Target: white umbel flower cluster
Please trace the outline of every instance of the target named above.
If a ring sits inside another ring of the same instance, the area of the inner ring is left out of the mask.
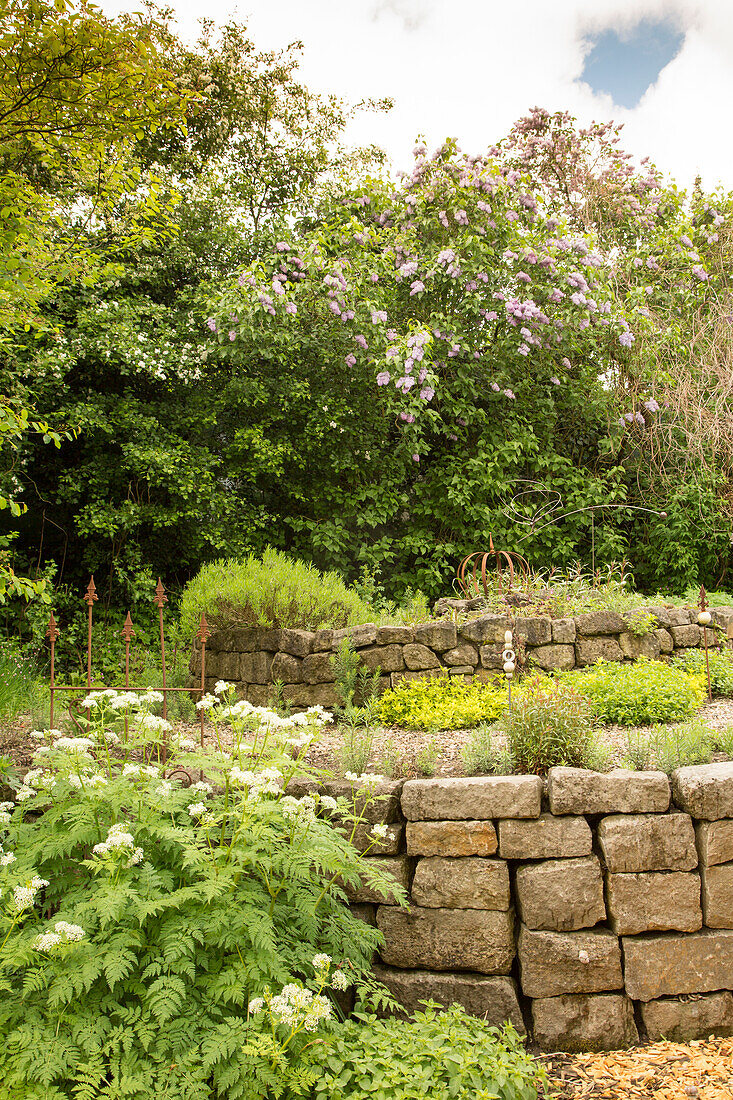
[[[331,1003],[326,997],[316,994],[293,983],[284,986],[281,993],[271,998],[268,1007],[274,1023],[283,1023],[293,1028],[303,1027],[305,1031],[315,1031],[321,1021],[329,1018],[331,1014]]]
[[[126,763],[123,767],[120,777],[129,779],[142,778],[148,778],[153,779],[158,777],[160,773],[160,769],[154,765],[144,765],[132,763]]]
[[[12,811],[14,810],[15,806],[14,802],[4,801],[0,803],[0,826],[9,824],[11,821]]]
[[[120,854],[125,858],[124,867],[129,868],[141,862],[144,857],[143,848],[135,846],[133,835],[127,831],[124,825],[118,823],[110,827],[106,841],[98,843],[93,849],[93,854],[101,858],[113,858]]]
[[[286,795],[280,800],[279,807],[284,818],[299,827],[306,827],[316,821],[316,799],[310,795],[306,795],[299,799]]]
[[[279,794],[281,790],[280,782],[283,777],[281,771],[274,767],[265,768],[257,772],[242,769],[235,764],[229,771],[229,782],[234,787],[247,789],[247,798],[257,799],[266,794]]]
[[[61,946],[81,940],[85,934],[84,930],[81,926],[58,920],[54,925],[53,931],[48,931],[37,936],[33,942],[33,946],[36,950],[47,953]]]
[[[345,779],[353,785],[358,785],[359,789],[364,789],[369,790],[376,789],[380,784],[384,782],[385,777],[379,774],[363,773],[360,775],[350,771],[345,773]]]
[[[13,897],[15,908],[19,913],[31,907],[35,901],[36,895],[40,889],[49,885],[49,881],[34,875],[33,878],[23,886],[19,885],[15,886],[13,890]]]

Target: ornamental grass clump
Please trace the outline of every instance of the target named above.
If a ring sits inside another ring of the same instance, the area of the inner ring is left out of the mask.
[[[500,725],[507,738],[508,753],[515,771],[532,774],[543,774],[553,766],[587,767],[598,763],[596,723],[590,701],[571,685],[541,677],[528,679],[515,694],[510,711],[506,712]]]
[[[632,726],[681,721],[691,716],[704,703],[706,696],[705,675],[690,674],[662,662],[641,658],[632,662],[622,663],[601,661],[588,668],[561,673],[561,682],[572,685],[589,698],[596,716],[604,722]]]
[[[99,1100],[114,1096],[138,1100],[252,1100],[269,1094],[261,1083],[274,1073],[271,1056],[252,1062],[253,1011],[259,997],[282,1017],[273,1035],[275,1061],[293,1022],[284,1002],[301,1006],[305,1028],[326,1018],[332,990],[363,980],[380,939],[379,932],[350,915],[343,890],[364,881],[395,894],[395,883],[362,857],[348,840],[373,801],[380,777],[363,776],[352,783],[352,798],[285,793],[293,772],[308,774],[300,758],[315,734],[331,717],[318,706],[286,718],[234,698],[227,684],[201,701],[216,730],[216,747],[201,751],[150,711],[162,700],[158,692],[93,691],[81,703],[92,714],[81,735],[60,730],[35,731],[35,760],[13,802],[0,808],[0,989],[0,1028],[4,1088],[25,1100]],[[287,997],[294,987],[311,991]]]

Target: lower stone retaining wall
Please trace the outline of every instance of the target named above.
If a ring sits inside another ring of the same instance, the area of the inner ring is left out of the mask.
[[[444,619],[407,627],[367,625],[344,629],[311,631],[249,627],[216,631],[207,642],[206,679],[207,691],[221,678],[237,685],[239,695],[258,705],[266,705],[273,680],[282,681],[284,699],[296,706],[339,706],[331,660],[344,637],[349,637],[364,664],[371,670],[381,669],[380,690],[395,686],[399,681],[444,673],[487,681],[501,672],[505,630],[512,629],[518,641],[519,658],[531,666],[549,670],[591,665],[601,658],[617,661],[645,656],[651,658],[665,657],[680,649],[701,646],[703,637],[694,610],[663,607],[648,608],[658,623],[652,632],[639,636],[632,632],[626,619],[615,612],[598,611],[566,619],[512,617],[490,614],[459,623]],[[709,645],[720,645],[733,621],[733,608],[717,608],[712,611],[713,627],[707,630]],[[201,674],[200,648],[194,648],[190,668],[195,677]]]
[[[421,998],[459,1004],[495,1025],[508,1020],[545,1050],[602,1050],[634,1045],[641,1036],[679,1040],[733,1033],[733,762],[680,768],[669,781],[663,773],[619,771],[603,774],[568,768],[552,768],[545,782],[537,776],[385,781],[379,791],[387,798],[371,806],[370,821],[382,820],[390,826],[379,857],[367,854],[410,892],[409,912],[365,885],[350,894],[357,915],[381,929],[386,941],[374,973],[408,1010],[416,1009]],[[341,780],[323,785],[331,795],[347,793],[350,785]],[[364,851],[370,825],[360,828],[354,840]],[[291,793],[304,794],[313,783],[294,781]]]

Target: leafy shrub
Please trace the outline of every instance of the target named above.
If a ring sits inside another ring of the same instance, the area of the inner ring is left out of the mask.
[[[710,672],[711,688],[713,693],[722,696],[733,696],[733,659],[728,652],[709,649],[708,654]],[[674,657],[673,662],[674,666],[683,669],[685,672],[704,677],[705,683],[707,682],[706,664],[704,651],[692,648],[683,650]]]
[[[628,630],[635,636],[640,637],[647,635],[656,628],[657,624],[656,616],[652,613],[640,608],[628,612],[625,617]]]
[[[688,674],[665,663],[641,658],[633,662],[621,663],[600,661],[594,666],[562,673],[559,681],[573,685],[590,699],[595,713],[602,721],[624,725],[640,725],[680,721],[692,715],[705,700],[706,690],[702,677]]]
[[[508,747],[496,744],[495,735],[495,730],[487,726],[478,726],[472,733],[468,741],[462,748],[461,757],[466,771],[470,774],[491,774],[495,775],[510,774],[514,771],[514,762]]]
[[[448,729],[471,728],[481,723],[494,720],[500,715],[506,703],[506,694],[490,685],[475,681],[469,682],[460,677],[437,676],[404,681],[382,695],[377,706],[377,714],[383,724],[410,729]]]
[[[670,727],[666,726],[654,727],[649,736],[649,743],[655,767],[669,775],[679,767],[709,763],[712,755],[715,734],[713,730],[697,718],[690,721]]]
[[[260,558],[250,555],[242,561],[233,559],[221,560],[205,565],[185,587],[182,595],[180,617],[180,632],[184,638],[192,638],[198,626],[201,614],[205,612],[210,623],[217,626],[250,625],[310,629],[325,627],[340,628],[374,620],[374,611],[334,572],[320,573],[316,568],[273,549],[267,549]]]
[[[570,684],[543,677],[527,680],[515,694],[511,710],[504,713],[501,726],[507,737],[508,749],[516,771],[533,774],[542,774],[554,766],[589,767],[588,761],[596,740],[595,719],[590,701]]]
[[[47,702],[48,692],[40,677],[36,661],[29,657],[19,646],[4,638],[0,644],[0,719],[12,720],[19,715],[25,715],[43,710]]]
[[[479,1098],[502,1100],[536,1100],[545,1078],[543,1070],[525,1051],[521,1040],[510,1023],[499,1029],[469,1015],[458,1004],[440,1012],[437,1005],[427,1002],[425,1009],[407,1020],[398,1018],[378,1019],[373,1015],[357,1014],[357,1018],[345,1022],[332,1039],[310,1047],[310,1059],[320,1072],[313,1094],[314,1100],[414,1100],[418,1097],[429,1097],[433,1100],[473,1100]]]
[[[254,1100],[263,1093],[249,1090],[248,1007],[254,996],[265,996],[269,987],[312,979],[316,956],[327,954],[354,978],[369,970],[379,934],[350,915],[341,883],[376,882],[374,869],[321,814],[357,823],[375,794],[366,776],[353,799],[287,796],[282,786],[302,763],[298,758],[326,716],[318,707],[286,720],[242,702],[223,705],[211,696],[203,701],[219,732],[223,722],[231,722],[233,749],[198,753],[149,710],[161,700],[157,692],[133,697],[98,691],[84,701],[94,716],[86,737],[63,737],[55,730],[41,736],[36,764],[17,793],[17,806],[0,806],[5,856],[0,870],[2,943],[0,950],[0,1039],[3,1049],[4,1087],[27,1100],[92,1100],[113,1096],[145,1100],[156,1094],[175,1100]],[[165,731],[171,754],[164,769],[157,741]],[[202,769],[206,779],[184,787],[180,779]],[[383,890],[389,881],[377,871]]]

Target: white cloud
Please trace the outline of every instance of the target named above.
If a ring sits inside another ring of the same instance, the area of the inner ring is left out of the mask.
[[[171,0],[184,35],[194,38],[199,15],[221,22],[233,14],[246,23],[259,49],[275,48],[299,38],[305,43],[302,78],[317,90],[336,93],[354,102],[369,97],[393,96],[396,106],[389,116],[368,115],[353,123],[351,140],[378,143],[388,150],[396,167],[409,167],[413,140],[421,132],[432,146],[450,135],[457,137],[463,149],[479,152],[506,134],[514,121],[537,103],[551,110],[566,109],[586,123],[595,119],[625,122],[625,146],[639,157],[647,155],[685,187],[699,171],[710,189],[720,182],[733,188],[733,143],[727,140],[727,115],[733,96],[733,4],[728,0],[592,0],[525,0],[521,5],[503,0],[345,0],[242,0],[236,7],[228,0],[208,0],[205,8],[194,0]],[[609,27],[628,33],[640,18],[671,18],[686,34],[682,49],[632,111],[615,106],[607,95],[595,95],[581,79],[588,34]],[[101,0],[106,10],[136,10],[135,0]]]

